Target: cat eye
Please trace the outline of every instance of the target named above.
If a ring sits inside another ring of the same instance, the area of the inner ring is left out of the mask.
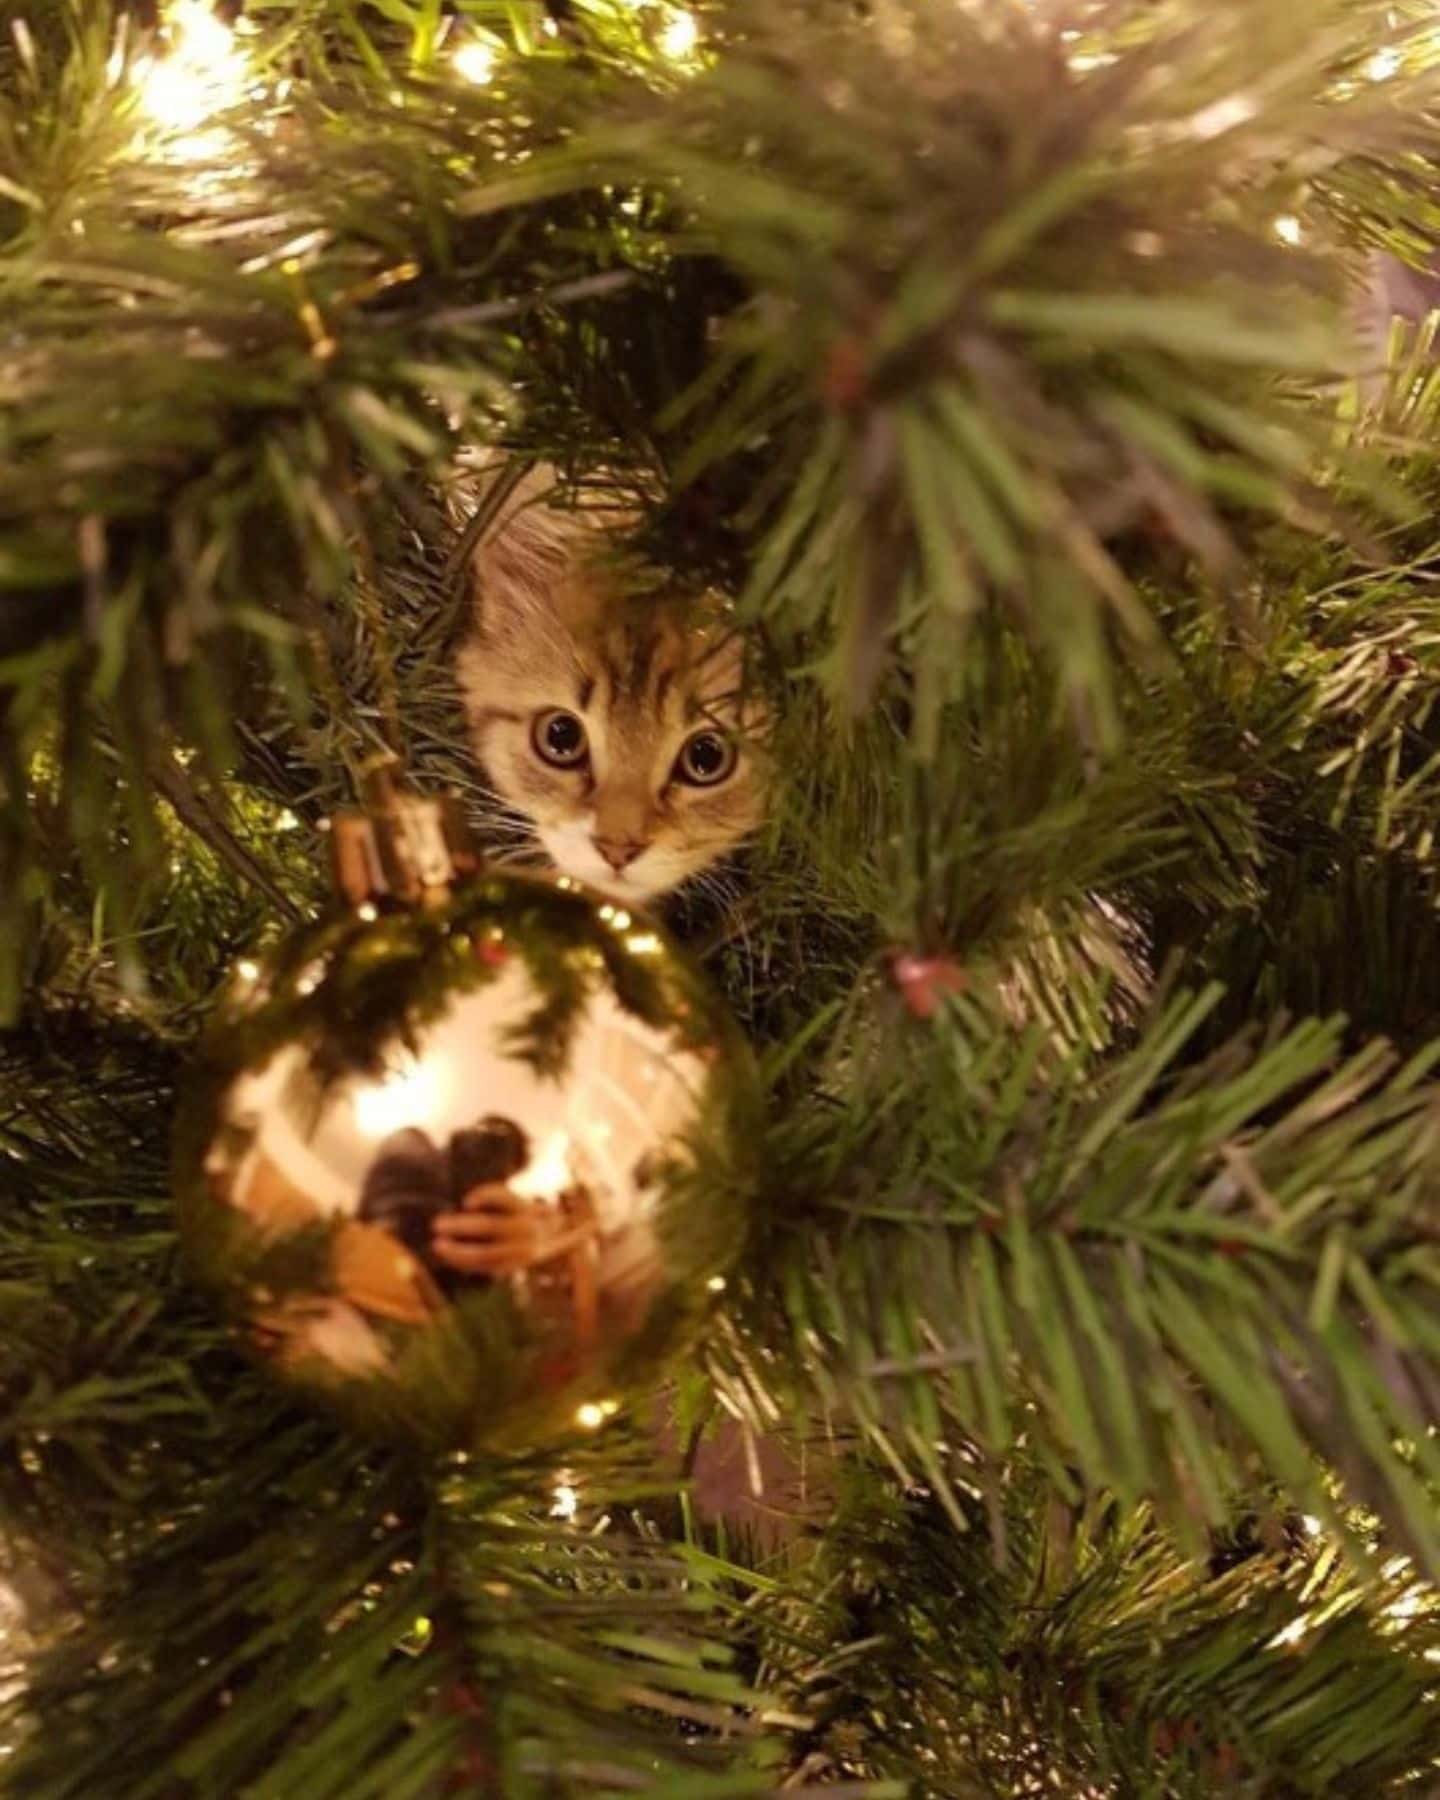
[[[582,720],[574,713],[561,709],[550,709],[536,715],[532,727],[532,744],[538,756],[547,763],[559,767],[575,767],[584,762],[588,751],[586,730]]]
[[[694,786],[712,786],[724,781],[733,771],[739,758],[735,742],[723,733],[710,728],[694,732],[682,746],[675,764],[675,775],[680,780]]]

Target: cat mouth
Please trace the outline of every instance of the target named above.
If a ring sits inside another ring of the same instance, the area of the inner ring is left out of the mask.
[[[667,880],[642,866],[648,859],[643,856],[619,871],[614,870],[598,853],[590,854],[561,835],[541,828],[537,833],[540,844],[554,869],[608,899],[643,904],[665,893],[678,884],[678,879]]]

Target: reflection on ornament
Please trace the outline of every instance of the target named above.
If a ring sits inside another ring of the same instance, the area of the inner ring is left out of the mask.
[[[649,1385],[706,1314],[714,1277],[737,1246],[738,1218],[688,1215],[690,1186],[670,1179],[689,1159],[693,1134],[731,1133],[729,1114],[744,1090],[745,1063],[713,996],[656,931],[642,958],[584,896],[548,883],[487,875],[440,904],[354,912],[303,934],[234,999],[213,1035],[195,1105],[182,1120],[178,1161],[186,1238],[203,1272],[227,1294],[249,1341],[289,1377],[329,1395],[376,1431],[420,1437],[434,1448],[501,1447],[605,1424],[628,1394]]]
[[[556,1132],[549,1137],[541,1150],[524,1169],[509,1181],[510,1192],[526,1198],[554,1199],[574,1183],[574,1175],[571,1164],[569,1139],[564,1132]]]
[[[379,1082],[363,1084],[354,1089],[351,1099],[357,1125],[367,1137],[384,1138],[409,1126],[430,1121],[439,1110],[444,1097],[443,1067],[435,1063],[423,1064],[411,1057],[395,1066]],[[310,985],[303,986],[297,981],[297,992],[309,993],[316,984],[308,971],[301,979]]]

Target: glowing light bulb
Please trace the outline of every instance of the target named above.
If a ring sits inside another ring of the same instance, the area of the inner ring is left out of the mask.
[[[313,993],[320,984],[325,970],[324,958],[316,958],[297,974],[294,984],[295,992],[303,997]]]
[[[1370,57],[1364,66],[1364,73],[1371,82],[1380,82],[1388,79],[1399,71],[1402,60],[1399,51],[1393,48],[1383,48]]]
[[[252,959],[244,958],[237,962],[235,966],[235,973],[240,980],[246,983],[253,983],[258,980],[261,973],[259,963]]]
[[[172,46],[165,56],[146,60],[137,71],[139,105],[150,120],[168,134],[192,132],[216,112],[234,104],[244,94],[249,72],[246,58],[237,46],[232,29],[215,16],[203,0],[173,0],[164,17]]]
[[[725,1291],[727,1284],[726,1277],[717,1274],[709,1278],[706,1285],[708,1290],[713,1293],[719,1293]]]
[[[452,54],[451,64],[456,73],[471,84],[479,86],[485,85],[492,79],[496,59],[494,50],[480,39],[468,38],[461,42]]]
[[[551,1516],[567,1520],[573,1519],[578,1512],[579,1502],[577,1490],[571,1485],[561,1481],[554,1490],[552,1506],[550,1510]]]
[[[1275,219],[1273,227],[1276,236],[1283,242],[1293,247],[1297,247],[1303,242],[1303,232],[1300,220],[1292,215],[1283,215]]]
[[[357,1087],[350,1098],[357,1128],[367,1137],[382,1138],[406,1127],[419,1124],[433,1115],[442,1096],[443,1086],[440,1071],[434,1063],[420,1063],[412,1060],[393,1068],[380,1080]]]
[[[660,46],[665,55],[675,60],[684,60],[694,53],[699,41],[699,27],[693,15],[684,10],[676,10],[668,19],[661,31],[659,39]]]
[[[598,1402],[585,1402],[578,1407],[575,1415],[576,1423],[586,1430],[596,1430],[609,1419],[615,1416],[619,1410],[619,1402],[613,1399],[608,1399]]]

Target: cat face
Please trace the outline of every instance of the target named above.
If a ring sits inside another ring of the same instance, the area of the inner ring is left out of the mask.
[[[477,567],[478,632],[461,656],[461,675],[477,751],[498,796],[527,818],[555,869],[618,899],[642,902],[672,889],[724,857],[758,824],[763,810],[762,772],[753,737],[760,722],[756,707],[741,697],[742,647],[718,620],[699,626],[660,601],[628,599],[613,568],[606,565],[593,528],[533,503],[501,527],[484,546]]]

